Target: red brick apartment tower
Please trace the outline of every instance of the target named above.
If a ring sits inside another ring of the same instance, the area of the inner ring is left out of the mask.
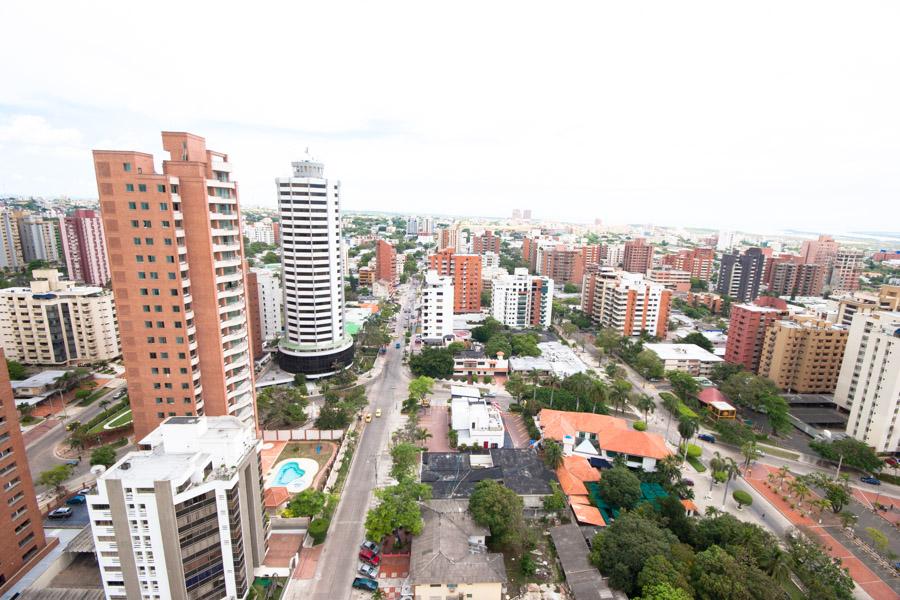
[[[385,240],[379,239],[376,246],[376,264],[375,279],[381,281],[385,281],[393,285],[397,279],[397,254],[394,246]]]
[[[653,246],[646,243],[645,238],[637,238],[625,243],[624,248],[623,269],[628,272],[646,274],[652,265],[653,250]]]
[[[246,281],[237,189],[227,155],[207,149],[203,138],[183,132],[162,132],[163,147],[170,157],[162,162],[162,173],[156,172],[152,155],[141,152],[94,150],[94,162],[118,316],[126,375],[137,439],[143,438],[169,416],[234,415],[252,427],[256,424],[250,329],[247,316]]]
[[[0,350],[0,483],[3,489],[0,516],[0,592],[0,596],[26,572],[24,568],[40,559],[46,543],[42,526],[42,516],[38,508],[34,487],[26,456],[25,447],[19,425],[19,420],[4,356]]]
[[[548,250],[543,253],[542,264],[540,270],[541,275],[549,277],[559,284],[570,283],[581,284],[584,274],[584,262],[581,250],[574,250],[561,247]]]
[[[473,239],[473,254],[481,255],[490,252],[498,254],[500,253],[500,238],[494,235],[492,231],[486,231],[480,236],[475,236]]]
[[[731,310],[726,348],[725,360],[730,363],[743,365],[747,369],[755,373],[759,365],[766,330],[774,321],[787,317],[788,311],[785,301],[775,297],[763,296],[756,299],[755,303],[732,305]]]
[[[593,245],[585,245],[581,247],[581,251],[583,264],[586,267],[590,265],[600,265],[602,261],[606,256],[606,246],[599,244]]]
[[[525,237],[523,240],[522,251],[522,260],[528,265],[529,271],[533,274],[537,272],[537,251],[538,243],[536,239]]]
[[[263,347],[262,318],[260,309],[258,279],[257,274],[249,269],[246,264],[244,266],[246,274],[247,286],[246,299],[247,297],[247,312],[249,323],[252,343],[251,344],[251,353],[254,361],[261,359],[263,355]]]
[[[462,313],[477,312],[481,311],[482,267],[481,257],[475,254],[469,255],[454,254],[453,249],[449,248],[429,256],[429,268],[437,271],[438,275],[452,276],[454,281],[454,313]]]

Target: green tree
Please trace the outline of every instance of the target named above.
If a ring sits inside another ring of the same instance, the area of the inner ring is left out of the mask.
[[[486,527],[490,530],[492,541],[495,545],[513,547],[521,543],[523,532],[523,501],[516,493],[496,481],[487,479],[477,483],[469,499],[469,509],[476,523]]]
[[[700,388],[698,383],[690,374],[678,371],[667,371],[666,377],[670,383],[674,392],[682,401],[686,401],[698,393]]]
[[[637,583],[645,597],[648,589],[655,586],[664,585],[668,586],[672,589],[678,589],[689,594],[691,590],[690,585],[683,573],[676,568],[669,559],[662,555],[655,555],[648,558],[640,572],[637,579]]]
[[[73,468],[71,465],[63,464],[51,468],[40,473],[36,481],[37,485],[49,486],[53,489],[57,497],[62,495],[65,489],[64,484],[71,476]]]
[[[325,507],[327,496],[323,492],[309,488],[293,496],[285,510],[286,517],[315,517],[321,514]]]
[[[480,302],[482,307],[490,306],[492,303],[492,293],[490,289],[484,288],[480,295]]]
[[[613,507],[628,509],[633,508],[641,498],[640,479],[626,467],[615,467],[604,472],[599,484],[599,490],[602,498]]]
[[[753,504],[753,500],[749,493],[742,490],[736,490],[732,493],[732,497],[737,504],[739,509],[745,506],[749,506]]]
[[[731,400],[739,405],[758,409],[764,405],[765,398],[779,395],[779,389],[772,381],[764,377],[758,376],[746,371],[742,371],[728,377],[720,386],[720,390]]]
[[[686,458],[687,454],[688,446],[690,439],[696,434],[699,429],[699,424],[695,419],[685,416],[684,416],[679,419],[678,427],[678,431],[681,437],[681,444],[684,449],[685,456],[682,458]]]
[[[640,394],[632,403],[638,411],[639,410],[644,416],[644,422],[647,423],[649,414],[655,412],[656,404],[651,396],[644,394]]]
[[[679,343],[696,345],[711,353],[714,351],[714,347],[711,341],[700,332],[693,332],[678,340]]]
[[[496,333],[490,338],[485,346],[485,353],[489,356],[495,358],[499,352],[503,352],[504,356],[508,357],[512,355],[512,347],[508,338],[504,333]]]
[[[807,597],[819,600],[849,600],[853,598],[854,583],[846,569],[842,567],[840,560],[835,560],[818,545],[800,534],[788,534],[787,539],[788,551],[791,561],[791,567],[806,589]]]
[[[333,430],[344,429],[350,424],[350,414],[342,407],[335,405],[330,405],[326,403],[321,409],[315,423],[316,428],[324,430]]]
[[[264,429],[279,429],[300,427],[307,422],[306,408],[308,407],[309,401],[296,386],[272,386],[263,389],[257,396],[257,408],[259,425]]]
[[[693,600],[692,596],[684,590],[673,586],[667,583],[661,583],[645,587],[641,596],[635,600]]]
[[[603,350],[606,354],[610,354],[619,344],[622,337],[616,330],[609,328],[601,328],[597,333],[595,337],[595,345]]]
[[[445,348],[454,356],[458,355],[466,349],[466,345],[461,342],[452,342]]]
[[[392,463],[391,476],[398,481],[415,477],[416,470],[421,450],[418,446],[410,443],[401,443],[394,446],[391,450]]]
[[[302,388],[301,389],[305,395],[306,390],[307,378],[305,374],[301,373],[294,374],[293,382],[294,387]]]
[[[867,536],[871,539],[874,546],[879,552],[883,553],[887,550],[889,543],[887,536],[881,531],[872,527],[866,527],[865,529]]]
[[[564,458],[562,448],[560,444],[553,440],[547,440],[543,441],[543,454],[544,460],[548,467],[555,470],[561,466]]]
[[[762,453],[758,448],[756,440],[746,442],[742,445],[740,450],[742,455],[744,456],[744,462],[743,467],[747,470],[753,461],[754,461],[762,455]]]
[[[710,376],[710,379],[718,383],[721,383],[733,375],[743,372],[745,370],[743,365],[725,362],[720,362],[713,366]]]
[[[646,348],[638,354],[634,362],[634,367],[645,379],[658,379],[663,377],[665,373],[664,365],[655,352]]]
[[[379,542],[396,530],[405,530],[414,535],[420,534],[423,526],[421,514],[420,502],[430,498],[431,488],[426,484],[418,483],[411,479],[404,479],[396,485],[376,490],[375,494],[378,504],[367,512],[365,524],[367,539]]]
[[[27,372],[25,367],[20,363],[14,360],[6,359],[7,369],[11,380],[23,380],[27,378]]]
[[[579,290],[578,288],[575,284],[568,282],[564,284],[563,288],[563,292],[567,294],[577,293]]]
[[[437,379],[449,379],[453,374],[453,367],[454,365],[453,356],[446,348],[438,348],[426,347],[419,353],[412,356],[409,361],[409,365],[413,374],[417,376],[426,376]]]
[[[670,554],[672,546],[678,542],[675,535],[652,520],[645,518],[637,511],[629,511],[622,513],[603,531],[595,535],[592,541],[592,548],[589,559],[604,575],[608,576],[611,586],[624,592],[630,596],[636,592],[638,576],[649,558],[656,555],[666,556]]]
[[[739,575],[743,570],[740,564],[722,548],[714,545],[708,549],[697,554],[691,571],[692,575],[691,580],[694,587],[696,598],[706,600],[717,600],[726,598],[730,600],[751,600],[753,596]]]
[[[114,447],[108,445],[99,447],[93,450],[90,459],[90,463],[92,466],[97,465],[101,465],[109,469],[116,461],[116,452]]]
[[[330,526],[330,519],[326,518],[316,518],[311,521],[308,530],[310,537],[312,537],[315,545],[321,544],[326,538],[328,530]]]
[[[837,463],[843,455],[843,463],[869,472],[877,472],[885,465],[872,448],[864,443],[853,438],[848,437],[841,440],[831,442],[825,441],[810,441],[810,448],[822,456]]]
[[[765,407],[769,424],[773,434],[789,433],[792,429],[792,425],[789,416],[789,407],[785,399],[777,395],[771,395],[763,398],[763,406]]]
[[[486,343],[494,335],[503,329],[503,324],[491,317],[488,317],[483,324],[472,329],[471,334],[473,340],[482,343]]]
[[[543,507],[546,512],[558,514],[562,513],[566,507],[566,498],[559,485],[557,482],[554,481],[549,483],[552,491],[550,495],[544,497],[543,503]]]
[[[265,253],[262,258],[262,262],[265,264],[274,264],[280,262],[280,257],[274,252],[270,251]]]
[[[410,398],[415,398],[417,402],[421,402],[426,396],[432,392],[434,382],[433,378],[426,376],[420,376],[410,381],[408,385],[408,390]]]

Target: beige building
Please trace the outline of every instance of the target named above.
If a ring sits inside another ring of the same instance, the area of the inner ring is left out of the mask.
[[[885,311],[900,311],[900,285],[884,285],[879,289],[878,300],[878,310]]]
[[[445,499],[428,501],[422,505],[423,532],[413,540],[411,553],[410,576],[415,598],[425,600],[454,600],[462,598],[469,600],[502,600],[507,578],[502,554],[488,552],[484,542],[489,530],[475,523],[468,511],[468,501]]]
[[[870,312],[876,308],[878,304],[878,296],[869,292],[854,292],[831,297],[838,301],[838,310],[836,323],[840,325],[850,326],[853,316],[858,312]]]
[[[766,331],[761,354],[758,374],[774,381],[778,387],[789,392],[809,394],[834,392],[849,332],[846,327],[811,317],[797,317],[796,320],[776,320]]]
[[[15,287],[0,290],[0,343],[8,358],[27,364],[50,365],[67,365],[84,364],[115,359],[121,354],[114,301],[111,292],[100,287],[79,286],[74,282],[60,280],[59,272],[54,268],[33,271],[34,278],[29,288]]]

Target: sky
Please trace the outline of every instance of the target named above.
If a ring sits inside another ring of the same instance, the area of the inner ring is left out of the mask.
[[[4,0],[0,6],[4,58],[0,62],[0,194],[96,198],[91,148],[161,152],[160,130],[185,130],[205,137],[210,148],[230,154],[244,206],[275,206],[275,177],[289,175],[291,163],[307,151],[326,164],[326,176],[341,179],[344,209],[508,217],[514,208],[531,208],[535,217],[576,222],[633,223],[770,231],[790,229],[832,232],[900,230],[900,3],[859,1],[651,2],[212,2],[92,3]]]

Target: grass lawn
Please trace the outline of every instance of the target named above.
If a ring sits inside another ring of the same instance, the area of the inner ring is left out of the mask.
[[[266,578],[256,578],[252,584],[250,598],[257,600],[280,600],[284,587],[284,581],[280,578]],[[278,585],[278,588],[267,596],[268,586],[269,582],[273,586]]]
[[[798,460],[800,455],[798,453],[792,452],[779,448],[771,446],[766,445],[758,444],[758,447],[764,452],[771,455],[787,459],[794,460]]]
[[[708,469],[703,464],[699,458],[688,456],[686,461],[699,473],[705,472]]]
[[[109,424],[109,429],[122,426],[132,422],[133,420],[130,407],[125,409],[114,415],[108,419],[96,425],[88,431],[89,434],[96,434],[104,431],[106,425]]]
[[[287,444],[279,456],[275,464],[283,460],[291,458],[307,458],[315,460],[319,465],[320,470],[324,468],[328,461],[332,453],[336,451],[336,446],[333,442],[327,441],[320,441],[316,442],[292,442]],[[317,446],[321,446],[321,452],[317,454],[316,451]]]
[[[42,417],[36,417],[32,415],[27,416],[22,418],[21,417],[20,422],[22,426],[27,426],[34,425],[44,420]]]
[[[80,406],[88,406],[111,390],[107,389],[109,388],[103,387],[95,390],[92,394],[77,403]]]

